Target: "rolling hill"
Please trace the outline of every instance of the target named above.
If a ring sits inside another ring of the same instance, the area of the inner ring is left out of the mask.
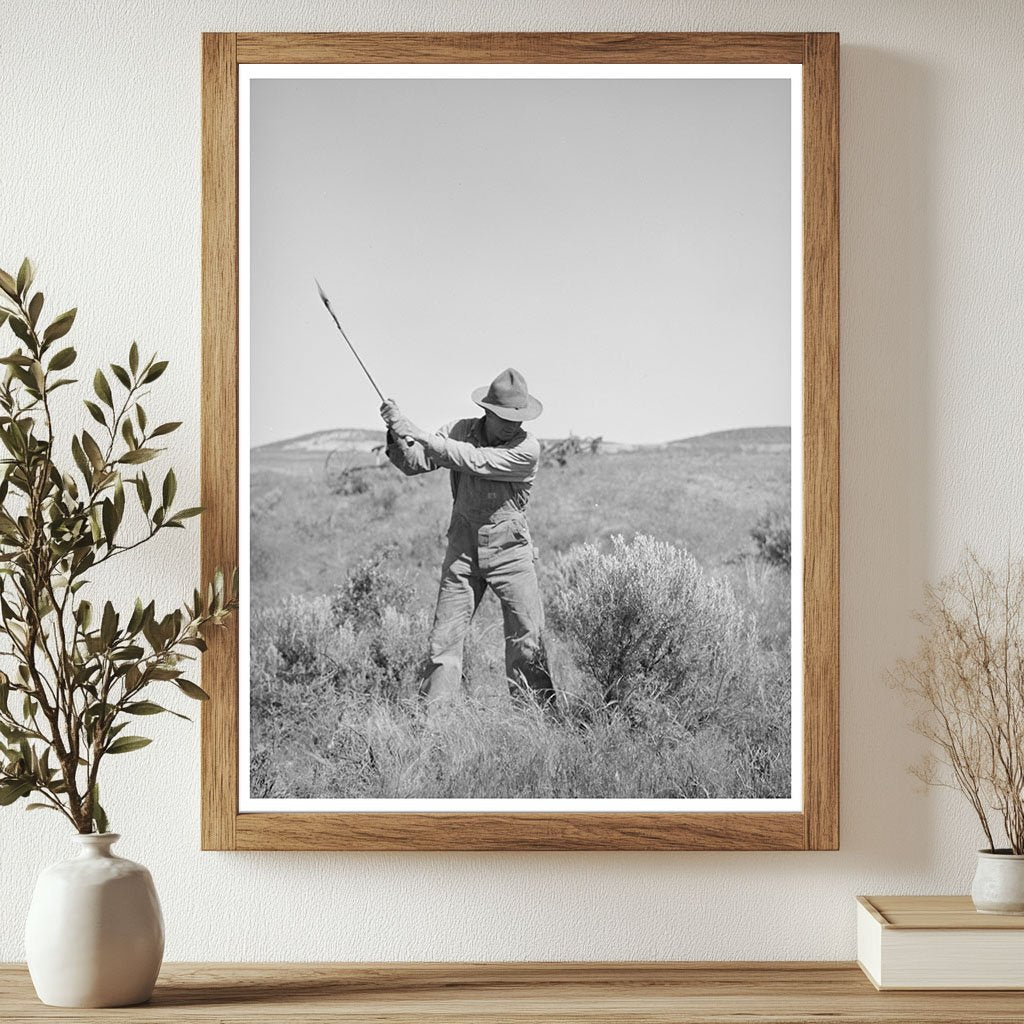
[[[305,434],[292,438],[257,446],[251,450],[266,453],[304,452],[314,454],[326,454],[332,451],[358,451],[369,452],[384,441],[383,429],[335,428]],[[602,441],[602,450],[607,454],[644,450],[658,450],[673,446],[754,444],[759,445],[789,445],[791,430],[785,426],[739,428],[714,432],[661,443],[643,444],[606,440]],[[562,439],[542,438],[542,442],[553,442]]]

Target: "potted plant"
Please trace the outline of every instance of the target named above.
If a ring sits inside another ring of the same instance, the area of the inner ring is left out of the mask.
[[[158,458],[162,439],[180,426],[179,422],[150,423],[141,402],[168,364],[153,357],[144,360],[133,342],[124,363],[94,370],[84,408],[93,422],[88,429],[60,429],[53,395],[75,383],[76,350],[64,340],[74,325],[76,309],[66,311],[42,326],[43,293],[33,290],[34,269],[26,258],[16,276],[0,270],[0,329],[6,323],[14,334],[15,347],[0,359],[0,647],[5,671],[0,671],[0,804],[53,811],[67,818],[81,847],[79,856],[41,872],[25,929],[28,965],[41,1000],[64,1006],[123,1006],[149,998],[162,960],[164,927],[149,871],[111,853],[116,840],[101,802],[101,768],[107,758],[137,751],[153,741],[130,727],[160,713],[186,717],[162,705],[158,690],[171,688],[199,701],[208,696],[187,674],[204,646],[203,629],[224,623],[236,603],[237,579],[227,589],[221,573],[182,607],[161,613],[141,596],[127,611],[94,594],[93,572],[122,559],[166,530],[181,528],[202,509],[176,506],[176,478],[169,468],[157,484],[144,467]]]
[[[924,610],[915,616],[924,628],[915,657],[899,662],[895,680],[920,711],[912,726],[936,745],[937,752],[911,770],[926,784],[951,786],[964,794],[978,817],[987,845],[980,851],[971,895],[980,912],[1024,914],[1024,649],[1024,561],[1008,559],[1005,572],[993,571],[969,553],[960,566],[935,586],[927,586]]]

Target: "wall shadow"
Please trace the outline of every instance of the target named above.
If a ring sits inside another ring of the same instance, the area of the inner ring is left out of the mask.
[[[842,47],[841,208],[841,847],[845,856],[876,869],[918,872],[927,869],[931,840],[926,802],[906,769],[923,748],[907,726],[911,714],[887,680],[897,657],[911,652],[916,631],[909,612],[920,604],[922,587],[930,574],[931,534],[929,500],[934,455],[929,437],[933,417],[931,344],[934,267],[932,228],[934,186],[929,158],[934,142],[934,91],[929,68],[873,47]]]

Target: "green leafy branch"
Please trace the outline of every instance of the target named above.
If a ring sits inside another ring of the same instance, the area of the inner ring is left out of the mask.
[[[161,456],[160,440],[179,428],[180,421],[150,425],[142,401],[169,364],[153,356],[144,362],[134,341],[125,361],[95,371],[85,408],[98,426],[70,434],[70,465],[63,465],[57,451],[50,396],[78,379],[64,375],[78,360],[74,347],[57,345],[73,328],[77,309],[66,310],[41,329],[44,293],[32,290],[35,269],[26,258],[15,277],[0,269],[0,328],[8,323],[18,343],[0,362],[5,371],[0,388],[0,644],[0,663],[14,665],[12,674],[0,671],[0,806],[38,795],[28,808],[49,808],[65,815],[80,832],[107,831],[108,821],[99,799],[99,768],[106,755],[132,752],[150,744],[151,738],[123,732],[137,718],[164,713],[186,718],[148,697],[149,686],[168,684],[196,701],[209,696],[186,675],[205,648],[204,629],[224,624],[237,604],[237,571],[227,585],[222,572],[179,608],[159,616],[153,603],[137,599],[131,613],[120,613],[109,599],[96,609],[84,595],[93,568],[153,540],[163,530],[180,528],[202,508],[174,506],[178,481],[169,468],[156,488],[142,466]]]

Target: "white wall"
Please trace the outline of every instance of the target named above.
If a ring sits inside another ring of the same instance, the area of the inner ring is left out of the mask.
[[[899,698],[886,687],[885,672],[914,640],[910,616],[923,582],[948,568],[968,542],[989,558],[1020,547],[1024,290],[1020,281],[1024,235],[1022,21],[1015,0],[863,0],[576,2],[302,2],[6,0],[0,42],[0,267],[31,253],[56,307],[81,306],[74,337],[86,362],[116,359],[133,339],[174,359],[150,411],[186,420],[173,446],[183,493],[198,493],[200,224],[199,37],[202,30],[839,30],[842,38],[842,849],[838,853],[389,855],[200,853],[198,846],[198,733],[183,722],[160,720],[157,744],[114,765],[106,797],[124,854],[151,867],[164,905],[170,959],[848,959],[854,954],[854,894],[868,892],[966,892],[979,835],[963,805],[942,790],[921,794],[904,769],[918,748]],[[0,961],[22,958],[21,930],[35,873],[73,845],[59,818],[0,809]],[[125,599],[139,586],[170,602],[190,592],[197,570],[197,529],[158,546],[115,586]]]

